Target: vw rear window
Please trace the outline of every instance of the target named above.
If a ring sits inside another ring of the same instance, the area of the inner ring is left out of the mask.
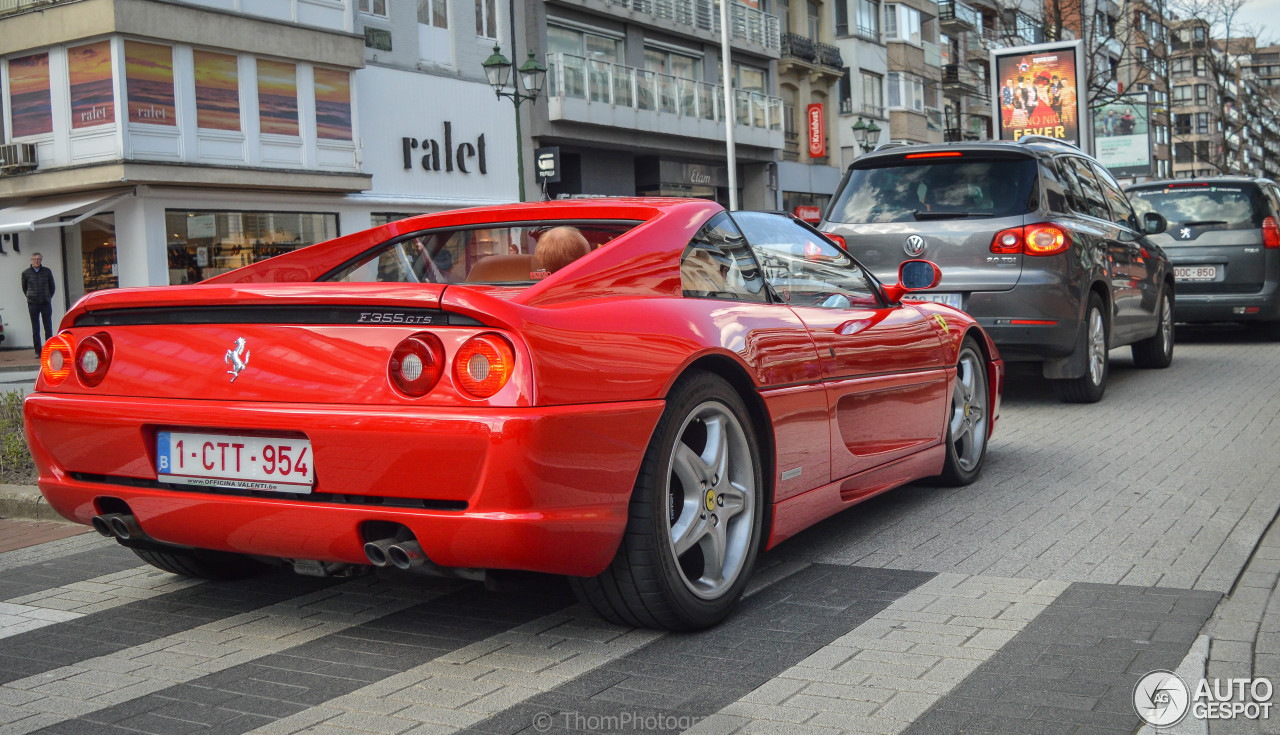
[[[853,169],[830,213],[830,221],[852,224],[903,222],[981,217],[997,218],[1027,214],[1038,209],[1037,166],[1032,158],[976,159],[966,157],[961,159],[924,159],[917,161],[907,159],[887,166]]]
[[[1247,185],[1187,184],[1175,184],[1163,187],[1129,190],[1128,196],[1139,216],[1155,211],[1167,219],[1171,226],[1200,226],[1221,229],[1256,229],[1261,227],[1265,214],[1261,194],[1256,187]]]

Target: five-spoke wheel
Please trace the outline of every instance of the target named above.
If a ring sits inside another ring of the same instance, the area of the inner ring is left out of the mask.
[[[989,425],[990,403],[985,358],[972,338],[967,338],[962,345],[957,364],[947,428],[946,457],[942,479],[950,484],[959,485],[969,484],[977,477],[986,453]]]

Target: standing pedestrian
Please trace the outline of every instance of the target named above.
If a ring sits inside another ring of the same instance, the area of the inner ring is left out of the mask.
[[[44,342],[52,336],[52,298],[56,290],[53,276],[50,269],[42,267],[42,255],[37,252],[31,255],[31,266],[21,274],[21,286],[28,303],[35,355],[40,356]],[[44,339],[41,339],[40,324],[43,320]]]

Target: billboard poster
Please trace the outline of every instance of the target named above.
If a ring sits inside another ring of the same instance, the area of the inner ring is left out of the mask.
[[[317,127],[317,138],[324,139],[349,141],[352,137],[352,121],[350,97],[350,74],[344,70],[314,67],[314,80]]]
[[[114,97],[110,42],[106,40],[67,49],[70,101],[72,130],[114,123]]]
[[[198,128],[214,130],[241,131],[238,67],[237,56],[200,50],[196,49],[193,53],[197,123]]]
[[[172,50],[169,46],[125,40],[126,84],[128,95],[128,118],[130,123],[141,123],[170,126],[176,126]]]
[[[299,133],[296,80],[296,68],[293,63],[269,61],[258,59],[257,65],[260,129],[260,133],[297,136]]]
[[[1044,135],[1082,147],[1087,130],[1080,125],[1084,116],[1082,106],[1088,90],[1080,90],[1079,83],[1084,77],[1080,40],[1066,43],[1045,44],[1004,49],[992,53],[993,83],[993,98],[999,123],[998,140],[1017,140],[1025,135]]]
[[[8,63],[11,124],[14,138],[52,133],[52,111],[50,91],[49,58],[47,52],[28,56],[10,59]]]
[[[1146,95],[1133,95],[1093,108],[1093,123],[1095,158],[1115,176],[1134,176],[1151,174],[1151,156],[1149,110]]]

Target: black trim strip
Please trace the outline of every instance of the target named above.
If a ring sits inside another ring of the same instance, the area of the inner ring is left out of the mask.
[[[301,306],[253,305],[249,306],[186,306],[107,309],[86,312],[76,318],[74,325],[80,327],[130,326],[139,325],[270,324],[293,325],[330,324],[360,324],[424,326],[486,326],[472,317],[436,309],[390,307],[384,306]]]
[[[326,493],[312,493],[308,494],[260,491],[229,488],[183,485],[136,478],[72,472],[71,477],[77,481],[118,486],[184,492],[203,495],[216,495],[273,499],[379,508],[414,509],[445,511],[465,511],[469,507],[466,501],[436,499]]]

